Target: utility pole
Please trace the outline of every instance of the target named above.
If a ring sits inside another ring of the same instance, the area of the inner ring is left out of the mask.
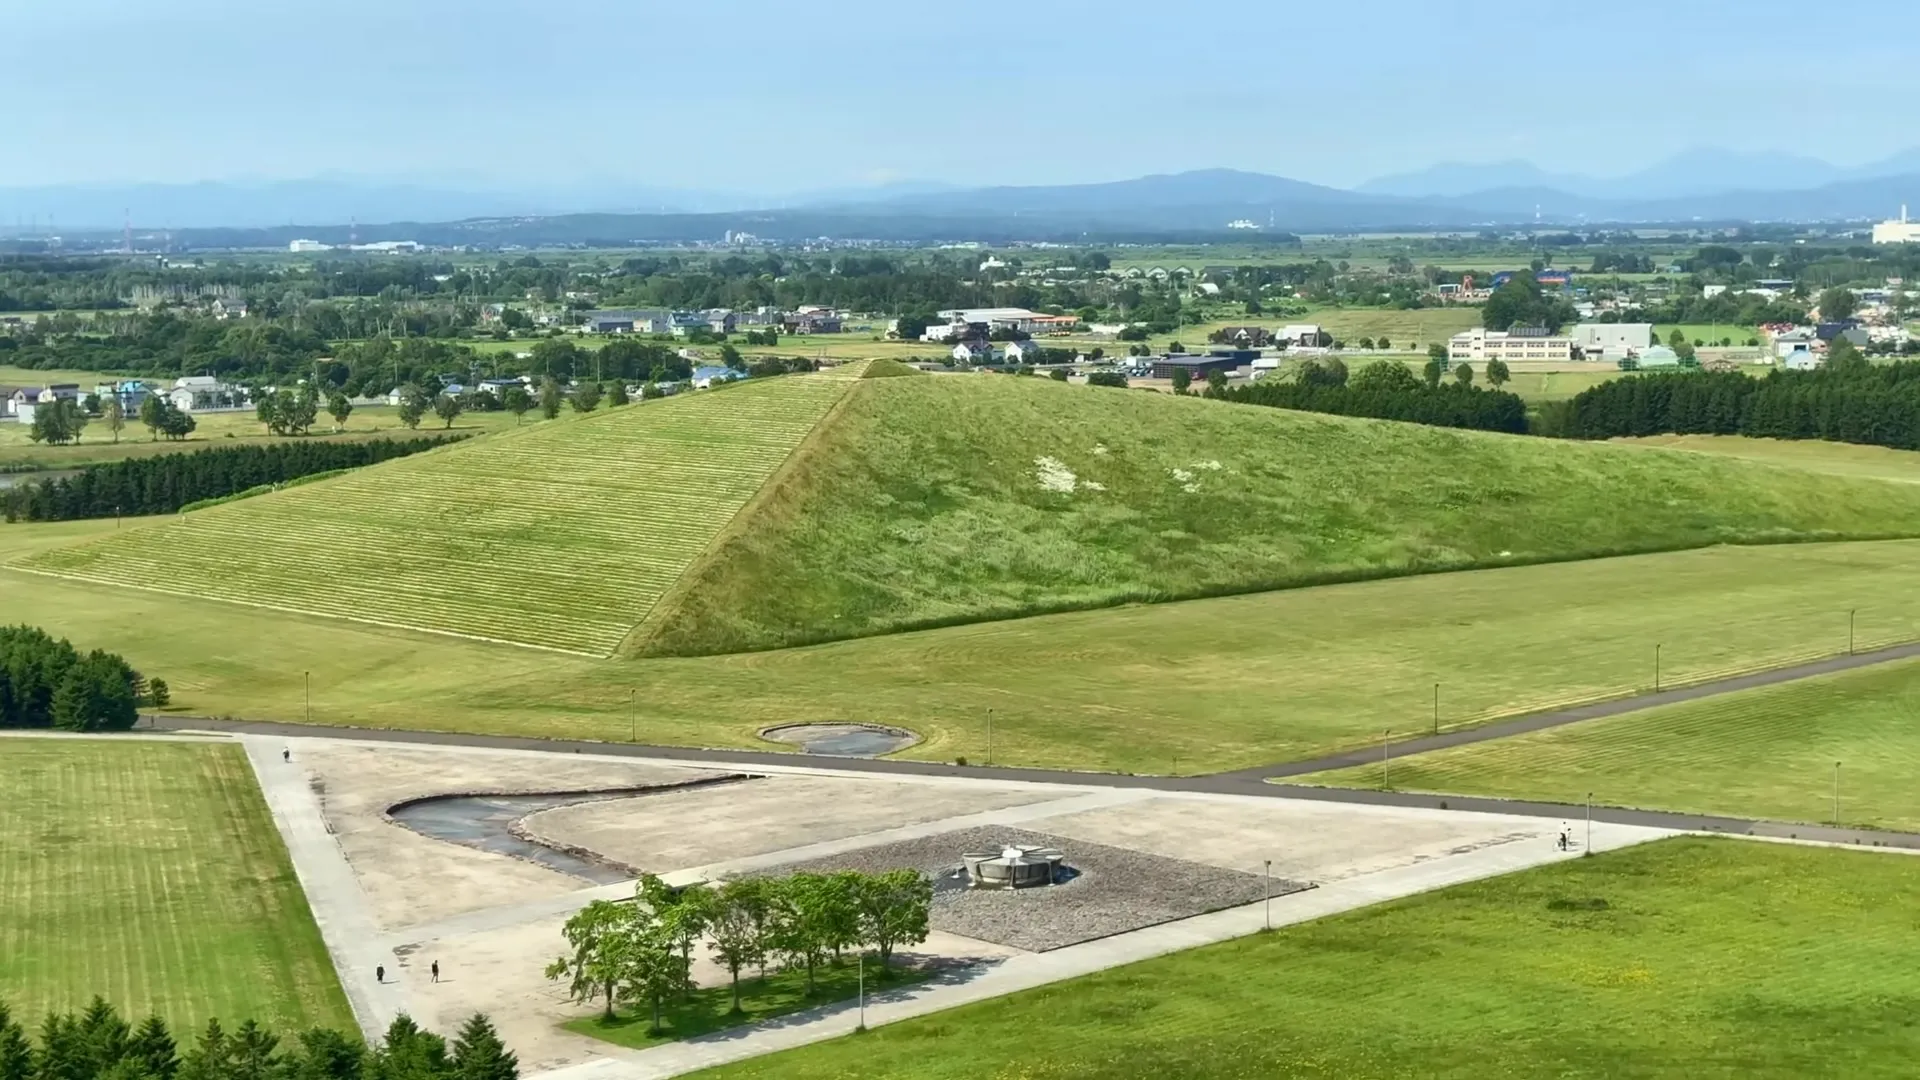
[[[1265,929],[1269,931],[1272,929],[1271,918],[1271,901],[1272,897],[1271,884],[1271,859],[1266,859],[1264,863],[1263,885],[1265,896]]]

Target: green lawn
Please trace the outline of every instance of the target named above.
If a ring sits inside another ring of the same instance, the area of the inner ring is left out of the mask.
[[[608,654],[785,461],[850,384],[848,377],[796,376],[539,423],[326,480],[216,507],[31,558],[40,570],[108,584],[184,592],[238,602],[594,654]]]
[[[859,969],[851,959],[836,965],[831,964],[815,972],[815,993],[807,996],[804,971],[775,971],[762,978],[748,972],[741,978],[741,1013],[732,1013],[732,992],[728,985],[699,988],[686,1000],[662,1009],[661,1034],[650,1034],[651,1012],[646,1009],[618,1012],[610,1023],[597,1014],[564,1023],[567,1030],[631,1048],[640,1048],[737,1027],[828,1004],[855,999],[859,992]],[[870,959],[866,967],[866,990],[869,995],[923,981],[931,972],[896,968],[889,978],[881,980],[877,961]]]
[[[1579,804],[1591,792],[1595,803],[1831,824],[1835,818],[1835,763],[1839,763],[1839,822],[1845,825],[1920,831],[1920,662],[1902,662],[1394,760],[1386,777],[1395,789],[1486,795]],[[1378,765],[1311,775],[1300,782],[1376,788],[1384,781]]]
[[[1341,580],[1754,540],[1920,533],[1920,489],[1757,466],[1718,458],[1347,418],[997,375],[863,381],[759,513],[657,609],[637,638],[644,651],[662,656],[731,652],[1040,612],[1271,589]]]
[[[49,1009],[78,1009],[100,994],[131,1016],[161,1014],[179,1031],[195,1031],[216,1015],[231,1026],[249,1017],[284,1032],[321,1024],[351,1030],[355,1025],[315,924],[244,755],[238,746],[0,736],[0,935],[0,995],[29,1026]]]
[[[0,571],[8,618],[123,654],[144,671],[167,678],[182,712],[297,721],[303,717],[303,671],[312,671],[314,720],[324,723],[719,746],[758,746],[757,729],[782,722],[858,720],[904,725],[927,737],[908,754],[931,759],[986,758],[986,710],[994,709],[997,762],[1153,773],[1248,767],[1368,744],[1388,728],[1415,734],[1430,726],[1434,684],[1441,683],[1442,722],[1449,727],[1649,687],[1656,641],[1668,684],[1844,651],[1848,608],[1856,608],[1860,647],[1920,638],[1920,615],[1903,599],[1920,591],[1920,541],[1737,547],[1406,578],[976,624],[780,651],[705,658],[601,661],[176,596]],[[43,544],[40,530],[77,526],[0,526],[0,560]],[[576,602],[598,605],[601,592],[586,588]]]
[[[1909,1077],[1920,1050],[1920,936],[1913,933],[1910,897],[1920,886],[1920,861],[1905,856],[1684,837],[1478,882],[1222,944],[1205,947],[696,1074],[714,1080],[886,1077],[904,1080],[972,1080],[982,1077],[1094,1080],[1252,1078],[1703,1078]]]
[[[1728,456],[1842,476],[1866,477],[1909,483],[1920,482],[1920,452],[1808,439],[1800,441],[1712,435],[1667,435],[1614,440],[1615,444],[1647,446]]]
[[[130,418],[117,443],[101,419],[90,420],[79,443],[57,446],[33,443],[29,427],[15,423],[0,423],[0,470],[58,470],[134,458],[240,445],[259,445],[295,441],[287,437],[270,436],[251,411],[195,414],[196,430],[187,438],[179,441],[155,440],[135,418]],[[341,433],[334,433],[332,419],[323,415],[311,434],[297,438],[353,441],[432,434],[445,430],[443,424],[430,416],[417,431],[406,428],[397,418],[397,409],[381,406],[360,406],[350,416]],[[513,417],[506,412],[482,413],[463,414],[451,428],[456,433],[477,434],[515,426]]]

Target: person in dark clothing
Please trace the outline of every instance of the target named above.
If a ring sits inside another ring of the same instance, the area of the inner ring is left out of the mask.
[[[440,972],[440,966],[437,960],[431,963],[431,978],[434,983],[439,982]]]
[[[283,749],[283,762],[290,762],[290,749]]]
[[[377,983],[384,983],[384,965],[376,966],[376,979]]]

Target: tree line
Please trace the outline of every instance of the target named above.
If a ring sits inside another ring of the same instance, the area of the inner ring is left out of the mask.
[[[123,1018],[113,1006],[97,997],[82,1012],[49,1013],[33,1037],[0,1001],[0,1080],[518,1080],[518,1058],[504,1046],[489,1019],[477,1013],[466,1022],[451,1043],[403,1015],[395,1019],[378,1045],[368,1048],[358,1034],[318,1026],[287,1039],[249,1019],[230,1031],[213,1019],[185,1046],[158,1015],[135,1024]]]
[[[163,679],[146,680],[119,655],[97,650],[82,654],[67,640],[55,638],[40,629],[23,625],[0,627],[0,729],[55,729],[84,732],[131,729],[137,720],[137,704],[143,697],[155,705],[166,704],[169,689]]]
[[[1920,450],[1920,363],[1904,361],[1878,367],[1848,357],[1849,350],[1835,346],[1841,362],[1810,371],[1776,371],[1760,379],[1735,372],[1664,373],[1627,376],[1583,390],[1568,403],[1559,421],[1560,434],[1573,438],[1593,439],[1661,434],[1716,434],[1788,439],[1817,439]]]
[[[1203,396],[1234,402],[1323,413],[1519,434],[1529,430],[1525,402],[1516,393],[1472,386],[1472,369],[1465,364],[1452,367],[1453,379],[1441,379],[1442,363],[1430,362],[1424,381],[1399,362],[1384,361],[1371,364],[1350,380],[1344,363],[1333,357],[1304,362],[1297,377],[1290,381],[1270,378],[1239,386],[1228,385],[1224,379],[1212,381]]]
[[[739,1013],[741,972],[770,965],[806,973],[807,994],[813,994],[815,973],[850,950],[874,950],[885,976],[895,948],[927,939],[933,884],[919,871],[904,869],[874,874],[851,871],[794,874],[776,878],[740,878],[717,885],[695,884],[676,890],[650,874],[640,877],[632,901],[595,901],[571,917],[562,930],[570,950],[547,966],[547,978],[567,981],[570,996],[578,1002],[602,1001],[609,1020],[619,1005],[647,1006],[651,1011],[653,1034],[661,1030],[661,1010],[667,1003],[691,996],[693,947],[704,940],[714,959],[730,973],[733,1011]]]
[[[463,437],[420,437],[408,439],[381,439],[352,442],[309,441],[224,447],[131,459],[87,467],[71,476],[22,484],[3,492],[5,521],[51,521],[171,513],[191,503],[218,498],[265,485],[281,484],[314,474],[364,466],[417,453]]]

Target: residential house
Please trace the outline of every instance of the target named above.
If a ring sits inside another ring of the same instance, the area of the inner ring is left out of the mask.
[[[745,373],[723,366],[702,366],[694,369],[689,380],[695,389],[708,389],[717,383],[723,384],[734,380],[746,378]]]
[[[1825,357],[1814,352],[1809,344],[1802,342],[1782,353],[1778,354],[1778,365],[1784,369],[1798,371],[1811,371],[1823,365]]]
[[[1323,331],[1319,324],[1288,324],[1282,328],[1276,336],[1274,343],[1289,348],[1315,348],[1324,347],[1322,339]]]
[[[210,306],[210,313],[215,319],[224,320],[245,318],[248,313],[248,306],[243,298],[216,298]]]
[[[1273,343],[1273,332],[1264,327],[1254,326],[1227,326],[1210,336],[1212,341],[1241,348],[1263,348]]]
[[[1681,366],[1680,358],[1675,350],[1665,346],[1655,345],[1640,352],[1635,363],[1638,369],[1646,370],[1673,369]]]
[[[1774,333],[1771,338],[1771,346],[1776,360],[1784,362],[1787,357],[1796,353],[1811,353],[1818,338],[1814,330],[1805,328],[1793,328]]]
[[[970,339],[955,344],[951,351],[952,358],[958,362],[979,365],[989,365],[996,362],[996,350],[992,343],[984,339]]]
[[[1004,348],[1003,354],[1007,362],[1029,365],[1043,363],[1047,347],[1033,340],[1011,342]]]
[[[831,309],[813,309],[803,308],[783,317],[781,327],[786,333],[806,335],[815,334],[835,334],[843,332],[843,318]]]
[[[123,415],[130,417],[137,413],[141,405],[151,394],[151,389],[145,382],[137,380],[124,380],[97,385],[94,392],[103,402],[118,399]]]
[[[185,376],[176,379],[174,385],[167,393],[168,400],[176,408],[184,412],[242,408],[249,402],[246,388],[233,384],[226,383],[212,376]]]

